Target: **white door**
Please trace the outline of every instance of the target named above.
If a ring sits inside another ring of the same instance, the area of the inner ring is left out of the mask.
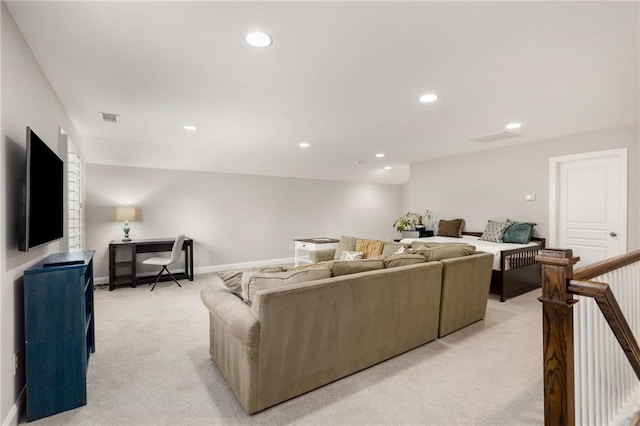
[[[626,253],[627,205],[627,149],[621,149],[551,158],[550,241],[552,247],[573,249],[574,256],[582,258],[577,266],[583,266],[621,254]]]

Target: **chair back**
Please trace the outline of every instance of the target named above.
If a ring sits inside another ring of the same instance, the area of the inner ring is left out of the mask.
[[[179,260],[185,238],[185,234],[180,234],[176,239],[172,248],[171,257],[169,262],[174,263]]]

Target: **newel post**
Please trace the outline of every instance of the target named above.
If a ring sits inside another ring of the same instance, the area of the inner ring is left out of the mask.
[[[546,249],[540,252],[536,259],[542,266],[542,295],[539,299],[543,304],[543,345],[544,367],[544,413],[545,425],[567,425],[571,426],[575,424],[574,367],[573,322],[573,305],[577,302],[567,290],[567,280],[573,277],[573,265],[580,259],[573,256],[572,250]]]

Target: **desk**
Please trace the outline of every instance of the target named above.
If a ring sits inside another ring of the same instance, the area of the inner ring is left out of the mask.
[[[137,254],[142,253],[171,252],[175,239],[141,239],[128,242],[114,241],[109,242],[109,291],[113,290],[117,285],[130,283],[131,287],[135,287],[139,284],[153,282],[155,278],[155,274],[151,276],[144,276],[138,277],[136,272],[137,260]],[[183,279],[187,278],[192,282],[194,278],[193,271],[193,239],[189,238],[185,238],[182,249],[185,253],[184,260],[184,272],[180,272],[172,274],[178,279]],[[131,260],[123,261],[117,261],[117,252],[122,249],[126,249],[130,251]],[[168,275],[163,275],[159,281],[171,280]]]

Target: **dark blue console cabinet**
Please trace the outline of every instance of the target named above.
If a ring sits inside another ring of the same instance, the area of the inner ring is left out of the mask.
[[[90,354],[95,351],[93,282],[93,251],[51,255],[24,272],[25,336],[25,349],[27,396],[26,404],[28,422],[87,404],[86,375]]]

